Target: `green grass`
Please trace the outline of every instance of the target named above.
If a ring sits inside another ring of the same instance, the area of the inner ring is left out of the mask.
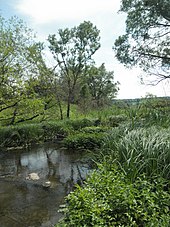
[[[124,173],[133,181],[139,174],[144,173],[148,176],[152,177],[156,175],[169,179],[170,177],[170,128],[164,129],[166,128],[155,127],[153,126],[149,128],[142,128],[131,130],[121,128],[117,129],[113,129],[108,136],[106,136],[103,148],[100,157],[97,158],[103,160],[103,158],[108,160],[108,162],[115,162]]]
[[[76,150],[80,149],[87,150],[93,150],[93,152],[96,148],[100,148],[102,144],[105,134],[100,132],[101,133],[87,133],[81,132],[69,136],[63,140],[63,145],[69,149]]]
[[[19,124],[14,126],[2,127],[0,129],[0,147],[8,147],[27,146],[32,144],[37,143],[48,141],[59,140],[64,138],[68,136],[70,136],[67,141],[67,147],[70,140],[71,142],[71,136],[73,137],[75,135],[75,131],[79,133],[79,131],[86,127],[91,127],[96,125],[98,120],[94,119],[90,119],[82,118],[84,119],[71,120],[55,121],[51,121],[40,123]],[[90,137],[85,135],[85,131],[84,133],[80,140],[80,134],[77,138],[77,145],[72,144],[73,147],[80,147],[82,140],[82,146],[86,147],[85,146],[85,145],[87,138],[85,139],[85,136],[90,139]],[[99,135],[93,135],[91,139],[91,148],[92,146],[92,141],[98,143],[99,145],[99,142],[97,142]],[[84,135],[84,140],[83,138]]]

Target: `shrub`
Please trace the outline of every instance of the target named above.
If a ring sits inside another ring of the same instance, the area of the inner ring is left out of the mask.
[[[116,127],[120,125],[118,124],[125,122],[127,119],[128,118],[124,115],[112,115],[107,118],[106,119],[107,124],[112,127]]]
[[[67,136],[69,133],[69,132],[73,130],[71,126],[69,124],[69,127],[65,121],[59,121],[57,122],[51,122],[43,123],[42,126],[44,133],[44,139],[45,141],[59,138],[63,138]]]
[[[85,127],[80,130],[81,132],[86,133],[96,133],[107,132],[110,128],[109,127],[97,126],[93,126],[89,127]]]
[[[31,143],[35,143],[41,141],[43,137],[43,131],[40,125],[41,124],[21,124],[23,125],[11,126],[5,127],[0,129],[0,143],[2,147],[13,147],[23,145],[27,145]]]
[[[55,122],[27,124],[23,124],[1,128],[0,129],[0,146],[3,147],[8,147],[25,146],[43,141],[52,140],[56,139],[63,138],[68,135],[71,130],[73,131],[74,130],[63,121],[59,122]]]
[[[20,144],[27,144],[27,145],[32,143],[36,143],[43,140],[43,132],[42,128],[40,124],[35,124],[35,123],[33,124],[24,124],[16,126],[15,125],[15,130],[17,130],[20,136]]]
[[[74,130],[78,130],[83,128],[86,127],[95,126],[97,121],[96,119],[89,119],[83,118],[85,119],[71,120],[66,121],[66,123],[67,125],[72,127]]]
[[[8,126],[10,127],[4,127],[0,128],[0,147],[15,146],[19,145],[18,144],[19,139],[20,141],[20,136],[18,132],[19,131],[13,130],[15,129],[11,126],[12,127]]]
[[[92,149],[101,147],[102,141],[103,141],[104,133],[85,133],[81,132],[69,136],[63,140],[63,144],[69,149]]]
[[[165,227],[170,225],[169,210],[170,196],[164,189],[165,182],[160,179],[156,179],[152,183],[143,176],[137,178],[133,184],[129,182],[125,174],[118,172],[113,165],[109,169],[106,162],[106,165],[101,165],[99,169],[93,172],[93,173],[87,180],[83,187],[77,186],[76,190],[68,195],[66,199],[66,205],[64,209],[65,217],[63,221],[56,226],[95,226],[99,227],[114,226],[128,226],[126,227],[134,226],[136,227],[141,226],[142,227],[157,226]]]

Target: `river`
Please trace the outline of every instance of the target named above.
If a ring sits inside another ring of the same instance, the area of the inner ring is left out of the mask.
[[[44,144],[42,145],[36,146],[28,150],[13,150],[5,152],[0,152],[0,227],[50,227],[57,223],[62,216],[62,214],[58,212],[59,206],[64,203],[64,198],[73,188],[75,183],[80,182],[85,178],[89,170],[88,165],[83,162],[83,155],[79,152],[70,152],[62,148],[56,144]],[[28,177],[30,173],[36,173],[40,179],[31,181]],[[50,186],[46,187],[46,182],[50,182]]]

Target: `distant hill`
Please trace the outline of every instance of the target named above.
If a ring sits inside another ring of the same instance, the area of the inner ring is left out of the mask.
[[[155,97],[141,98],[127,99],[115,99],[114,98],[113,103],[117,104],[115,103],[119,104],[117,103],[125,103],[129,105],[133,105],[138,104],[147,99],[150,100],[148,99],[153,99],[157,100],[161,102],[162,101],[168,100],[169,103],[170,99],[170,96],[166,96],[162,97]]]

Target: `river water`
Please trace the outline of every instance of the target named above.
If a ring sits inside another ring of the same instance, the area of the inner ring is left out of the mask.
[[[62,214],[58,212],[59,206],[64,203],[64,198],[73,188],[75,183],[81,182],[86,176],[89,170],[88,165],[83,162],[83,157],[81,152],[70,152],[63,149],[56,144],[45,144],[34,147],[30,150],[20,151],[13,150],[6,152],[0,152],[0,227],[50,227],[55,225],[62,216]],[[34,173],[38,174],[39,178],[38,180],[32,180],[28,179],[29,173]],[[45,187],[44,185],[46,181],[50,181],[50,187]]]

